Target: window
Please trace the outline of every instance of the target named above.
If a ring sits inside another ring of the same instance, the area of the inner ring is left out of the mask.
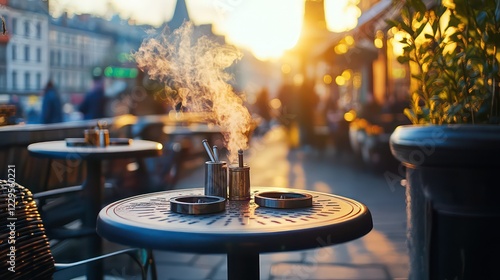
[[[41,24],[39,21],[36,25],[36,37],[39,39],[43,38],[42,37],[42,31]]]
[[[42,77],[41,73],[37,73],[36,76],[36,89],[39,90],[42,88]]]
[[[29,61],[30,59],[30,49],[29,45],[25,45],[24,49],[25,53],[24,52],[25,56],[25,61]]]
[[[14,43],[12,46],[12,60],[16,60],[17,58],[17,47]]]
[[[68,71],[64,71],[66,72],[63,72],[63,76],[64,82],[65,80],[64,86],[66,86],[67,82],[69,79],[69,75]]]
[[[6,74],[0,73],[0,89],[5,90],[6,88]]]
[[[68,51],[64,52],[64,54],[63,65],[66,66],[70,65],[70,55]]]
[[[17,88],[17,73],[18,72],[14,71],[12,73],[12,89],[16,90]]]
[[[55,79],[56,80],[56,84],[61,85],[62,85],[62,81],[61,72],[58,72]]]
[[[31,76],[29,72],[25,72],[24,77],[25,81],[24,82],[26,91],[27,90],[31,89],[30,88],[30,80]]]
[[[25,21],[24,24],[24,34],[27,38],[30,34],[30,25],[29,21]]]
[[[49,62],[50,60],[50,66],[54,66],[55,64],[55,53],[52,49],[50,52]]]
[[[0,44],[0,64],[4,63],[3,64],[5,65],[7,58],[10,54],[8,54],[8,49],[6,45],[7,44]]]
[[[42,60],[42,52],[40,47],[39,46],[36,50],[36,58],[37,62],[41,62]]]
[[[13,34],[17,34],[17,18],[12,18],[12,22],[11,25],[12,23],[11,29]]]

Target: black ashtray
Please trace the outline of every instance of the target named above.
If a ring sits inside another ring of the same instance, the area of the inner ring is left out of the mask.
[[[85,140],[84,138],[67,138],[65,139],[67,147],[79,147],[90,146]]]
[[[226,200],[225,198],[216,196],[196,195],[191,195],[187,196],[181,196],[175,197],[170,199],[170,205],[171,211],[182,214],[188,214],[197,215],[214,213],[221,212],[225,210]]]
[[[303,193],[287,192],[262,192],[256,194],[254,198],[255,203],[262,207],[273,208],[285,209],[304,208],[312,206],[312,196],[308,194]]]
[[[87,142],[86,142],[84,138],[67,138],[65,139],[67,147],[94,147],[96,146],[91,145]],[[129,145],[131,144],[133,140],[129,138],[110,138],[109,145],[114,146],[125,145]]]

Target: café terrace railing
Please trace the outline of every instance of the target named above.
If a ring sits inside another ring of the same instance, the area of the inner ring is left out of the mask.
[[[63,140],[67,138],[83,138],[83,130],[97,126],[97,120],[90,120],[86,121],[76,121],[53,124],[30,124],[8,125],[0,127],[0,178],[7,180],[10,166],[15,168],[15,179],[17,183],[29,187],[34,193],[42,191],[81,184],[85,178],[85,166],[78,157],[78,155],[61,160],[38,158],[29,155],[27,146],[33,143],[46,141]],[[201,123],[206,122],[208,116],[200,114],[167,114],[143,116],[125,115],[110,118],[99,119],[106,121],[111,137],[139,138],[161,142],[164,144],[168,137],[162,129],[163,125],[185,126],[195,123]],[[192,155],[198,152],[189,151]]]

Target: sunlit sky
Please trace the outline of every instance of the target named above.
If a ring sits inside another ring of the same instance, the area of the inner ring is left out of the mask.
[[[304,10],[304,0],[186,0],[189,14],[192,21],[196,24],[213,23],[215,33],[226,36],[228,42],[237,46],[246,48],[253,52],[257,57],[263,59],[279,57],[284,51],[293,47],[299,38],[301,29]],[[67,0],[50,0],[52,15],[57,16],[66,11],[70,14],[90,13],[106,17],[118,13],[124,18],[131,18],[140,23],[145,23],[159,26],[162,22],[171,20],[175,6],[176,0],[87,0],[83,1]],[[330,30],[335,31],[343,30],[342,24],[348,23],[352,25],[353,19],[342,18],[343,15],[350,15],[343,7],[345,3],[354,0],[325,0],[331,5],[325,5],[327,12],[327,21]]]

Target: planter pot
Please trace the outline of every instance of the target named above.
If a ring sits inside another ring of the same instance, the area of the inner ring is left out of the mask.
[[[499,184],[500,164],[500,126],[474,126],[470,125],[424,126],[409,125],[397,127],[390,138],[391,153],[406,167],[407,191],[408,239],[410,255],[410,279],[492,279],[497,277],[498,271],[500,243],[499,234],[493,230],[500,221],[500,209],[499,205],[500,191]]]

